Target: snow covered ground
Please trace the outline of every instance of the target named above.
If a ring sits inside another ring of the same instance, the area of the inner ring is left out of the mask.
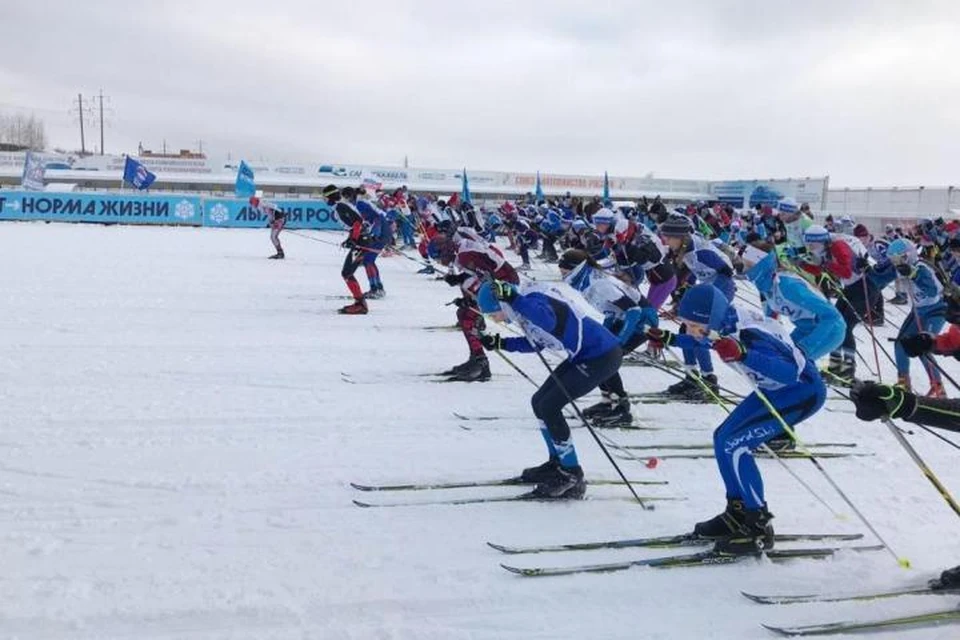
[[[766,638],[760,622],[790,624],[927,611],[956,603],[957,597],[909,597],[871,603],[763,606],[745,601],[738,590],[771,593],[889,587],[922,581],[960,560],[957,519],[880,423],[861,424],[838,399],[799,430],[806,440],[855,441],[874,457],[822,461],[825,467],[899,554],[911,558],[914,569],[902,570],[887,553],[843,554],[833,560],[665,570],[638,568],[615,574],[528,579],[507,574],[497,564],[556,565],[664,555],[664,550],[599,551],[506,558],[483,543],[547,543],[679,533],[723,507],[723,491],[712,460],[662,461],[656,469],[623,461],[630,477],[670,481],[667,486],[637,487],[646,495],[685,497],[647,512],[629,502],[623,486],[592,487],[589,495],[616,498],[565,504],[501,504],[360,509],[352,498],[382,502],[430,499],[438,494],[360,494],[347,483],[503,478],[545,457],[529,407],[530,385],[496,357],[492,361],[495,378],[487,384],[437,384],[420,375],[463,361],[467,352],[458,332],[424,329],[454,322],[453,289],[414,273],[418,265],[401,257],[381,260],[387,294],[366,317],[340,317],[342,249],[286,234],[287,261],[264,260],[272,252],[265,231],[6,223],[0,229],[0,585],[0,638],[261,638],[440,639],[545,638]],[[773,461],[761,462],[778,532],[819,531],[868,533],[811,464],[797,459],[789,465],[845,518],[835,517]],[[724,414],[717,406],[640,406],[635,413],[663,431],[611,433],[619,443],[705,442]],[[960,493],[957,453],[920,430],[911,440],[949,488]],[[575,434],[587,477],[613,478],[615,473],[586,432]],[[624,368],[629,390],[658,390],[672,379],[654,369]],[[956,638],[960,627],[877,634],[884,638]],[[535,356],[518,355],[515,361],[538,381],[545,373]],[[443,496],[507,495],[515,488],[444,491]],[[508,416],[499,421],[462,423],[451,412]],[[746,386],[721,365],[721,383],[741,390]],[[914,377],[923,391],[927,384],[917,367]],[[336,243],[341,234],[313,234]]]

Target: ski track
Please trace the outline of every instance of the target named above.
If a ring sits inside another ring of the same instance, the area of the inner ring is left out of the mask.
[[[467,351],[458,332],[424,332],[421,328],[453,323],[455,289],[414,273],[418,265],[401,257],[380,259],[388,298],[373,302],[366,318],[336,315],[344,288],[339,273],[343,251],[286,234],[287,261],[270,261],[267,234],[262,231],[4,223],[0,237],[0,484],[0,638],[343,638],[347,639],[640,638],[769,638],[758,623],[789,625],[922,612],[942,606],[948,598],[905,597],[879,602],[759,606],[738,592],[799,593],[903,586],[960,562],[956,518],[880,423],[862,424],[851,415],[822,412],[798,429],[805,440],[855,440],[872,458],[823,461],[825,467],[914,570],[900,570],[886,553],[842,554],[832,560],[659,571],[639,568],[616,574],[522,580],[498,568],[502,557],[483,543],[540,544],[679,533],[723,507],[723,490],[712,460],[663,460],[655,470],[622,460],[627,475],[667,481],[669,486],[642,488],[645,494],[688,497],[646,512],[623,501],[358,509],[348,482],[378,483],[506,477],[544,458],[543,445],[528,407],[532,387],[496,356],[490,359],[495,378],[486,384],[431,384],[413,374],[440,371],[465,359]],[[787,462],[846,518],[838,521],[773,461],[762,461],[770,504],[780,531],[867,532],[809,462]],[[725,414],[718,406],[636,405],[633,413],[645,423],[676,428],[654,432],[603,432],[618,443],[703,442]],[[950,490],[960,491],[955,452],[919,430],[910,439]],[[547,566],[664,555],[662,550],[631,549],[537,555],[522,562]],[[623,368],[629,391],[657,391],[675,379],[653,368]],[[616,475],[586,432],[574,435],[588,475]],[[872,638],[956,638],[960,626],[874,634]],[[452,413],[511,416],[502,424],[473,421],[465,431]],[[534,355],[510,355],[530,376],[542,381],[545,372]],[[749,387],[719,362],[721,384],[741,393]],[[505,488],[442,491],[444,497],[500,494]],[[595,495],[617,495],[623,487],[594,487]],[[926,391],[925,375],[914,365],[914,385]],[[893,366],[880,355],[885,380],[894,380]],[[951,358],[940,361],[956,378],[960,368]],[[894,328],[877,331],[887,349]],[[540,265],[534,275],[554,275],[554,267]],[[888,305],[888,317],[901,321],[899,309]]]

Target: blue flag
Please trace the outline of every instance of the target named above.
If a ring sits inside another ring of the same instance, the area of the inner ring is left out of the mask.
[[[25,156],[24,166],[21,181],[21,185],[24,190],[36,191],[40,191],[44,190],[44,184],[45,164],[42,157],[29,150]]]
[[[254,171],[245,161],[241,160],[238,168],[238,172],[235,185],[235,192],[237,197],[244,198],[248,198],[256,194],[256,188],[254,178]]]
[[[604,177],[603,188],[603,192],[602,197],[604,205],[609,206],[612,202],[610,197],[610,193],[609,180],[607,172],[605,170]]]
[[[149,171],[144,165],[127,155],[125,162],[123,177],[123,181],[128,183],[139,190],[144,190],[150,187],[156,179],[156,175]]]
[[[535,195],[536,203],[545,202],[545,197],[542,189],[539,171],[538,170],[536,174]]]
[[[461,199],[462,203],[472,204],[468,181],[467,172],[464,167],[462,178]]]

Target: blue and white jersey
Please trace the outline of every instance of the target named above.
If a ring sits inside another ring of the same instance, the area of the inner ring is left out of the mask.
[[[815,360],[837,347],[843,336],[840,328],[845,326],[842,316],[817,289],[801,276],[777,269],[776,257],[772,252],[745,273],[748,279],[753,282],[764,299],[765,308],[768,312],[790,320],[796,329],[791,333],[791,340],[808,358]]]
[[[733,269],[730,259],[710,241],[697,236],[691,236],[691,248],[683,255],[683,261],[686,267],[695,278],[698,284],[714,284],[718,277],[732,277]]]
[[[619,279],[593,267],[584,262],[579,265],[564,278],[564,282],[581,293],[588,303],[603,314],[603,326],[613,331],[617,330],[617,337],[621,345],[625,344],[633,337],[635,332],[658,326],[659,320],[656,309],[651,306],[637,289],[625,283]]]
[[[641,304],[642,296],[637,289],[626,284],[617,278],[609,275],[583,262],[570,272],[563,281],[582,294],[583,298],[594,308],[603,314],[604,319],[622,320],[627,310]]]
[[[923,262],[917,262],[914,273],[911,277],[905,278],[908,298],[913,300],[914,305],[917,309],[921,309],[942,303],[942,297],[943,287],[930,266]]]
[[[761,390],[775,391],[798,382],[808,363],[802,352],[795,346],[781,323],[763,316],[758,312],[732,307],[727,317],[727,322],[720,332],[720,335],[734,337],[743,344],[746,354],[741,362],[728,363],[739,372],[754,381]]]
[[[718,288],[726,295],[728,299],[732,299],[736,288],[732,278],[733,274],[733,268],[730,259],[712,242],[701,237],[695,235],[690,238],[690,243],[682,258],[682,262],[694,280],[696,284],[710,284]]]
[[[546,349],[561,352],[566,352],[572,363],[599,357],[620,346],[617,338],[602,325],[602,317],[580,294],[565,283],[534,283],[520,286],[518,295],[509,303],[504,303],[502,307],[509,319],[520,326],[526,337],[508,337],[503,340],[503,346],[507,351],[530,352]]]

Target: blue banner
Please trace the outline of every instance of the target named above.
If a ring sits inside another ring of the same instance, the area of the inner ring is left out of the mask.
[[[202,201],[200,197],[183,195],[169,196],[126,195],[102,193],[65,193],[0,190],[0,219],[13,220],[32,220],[134,224],[201,225],[203,220],[202,211]]]
[[[247,200],[224,198],[208,198],[203,200],[203,225],[211,227],[245,227],[258,228],[266,226],[268,217],[249,205]],[[343,228],[331,207],[323,200],[270,200],[279,206],[286,215],[286,228],[301,229],[334,229],[338,230]]]

